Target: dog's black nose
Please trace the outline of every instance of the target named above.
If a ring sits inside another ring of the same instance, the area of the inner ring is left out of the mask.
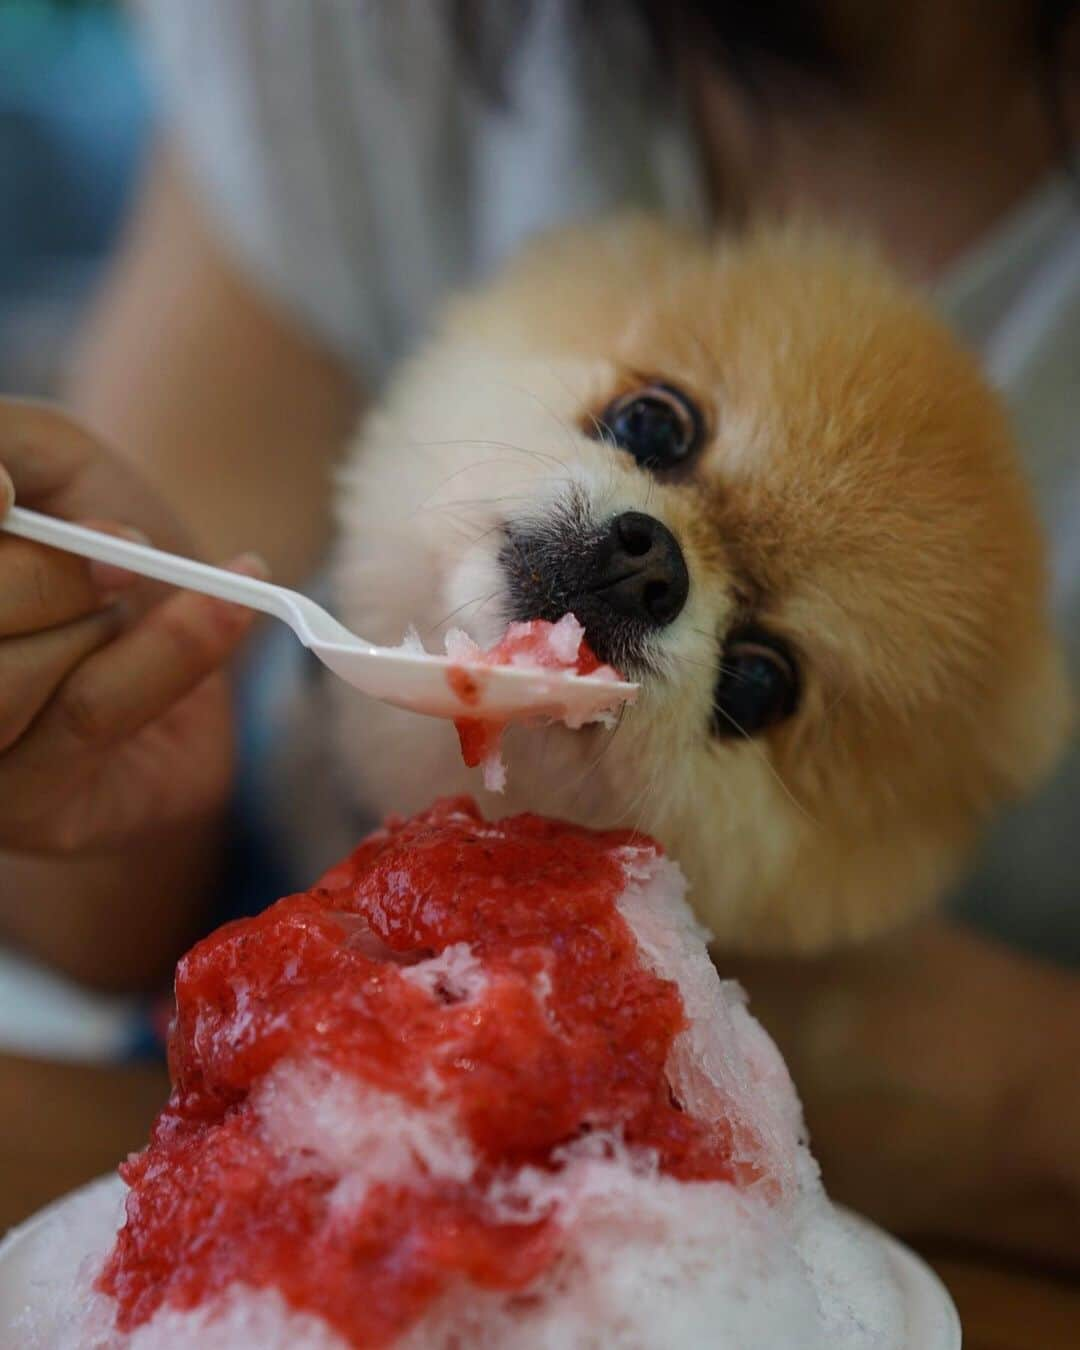
[[[658,627],[669,625],[684,607],[689,592],[689,575],[681,549],[674,535],[656,518],[640,512],[627,512],[614,518],[598,543],[593,556],[593,576],[585,582],[597,600],[621,616]]]
[[[543,524],[509,525],[499,559],[507,584],[507,617],[518,620],[538,618],[555,622],[569,611],[583,624],[588,642],[598,656],[626,672],[647,667],[650,638],[679,615],[688,599],[690,580],[687,565],[675,535],[657,519],[641,512],[628,512],[602,522],[593,522],[581,509],[556,509]]]

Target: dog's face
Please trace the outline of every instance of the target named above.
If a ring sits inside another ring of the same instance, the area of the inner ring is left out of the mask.
[[[449,625],[490,642],[510,620],[576,613],[597,653],[643,684],[616,730],[519,729],[509,737],[510,796],[485,805],[535,809],[599,824],[635,824],[660,838],[689,872],[698,911],[724,941],[751,947],[806,948],[872,932],[934,898],[954,875],[987,811],[1038,778],[1063,740],[1068,698],[1046,622],[1040,539],[1002,415],[971,362],[923,308],[866,256],[812,232],[768,231],[716,247],[639,220],[558,236],[529,254],[493,288],[453,308],[441,337],[404,371],[357,446],[343,484],[337,583],[345,622],[378,641],[397,642],[410,621],[434,644]],[[381,809],[416,809],[440,792],[477,787],[458,765],[452,728],[347,698],[341,744],[364,793]]]

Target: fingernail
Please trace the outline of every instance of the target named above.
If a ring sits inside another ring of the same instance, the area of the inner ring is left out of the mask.
[[[0,513],[5,514],[14,503],[15,498],[14,485],[9,475],[2,465],[0,465]]]
[[[150,538],[141,530],[135,527],[124,525],[115,528],[113,532],[118,536],[134,543],[146,546],[151,544]]]
[[[108,535],[126,540],[133,543],[144,545],[150,545],[151,541],[145,533],[136,527],[125,524],[97,519],[83,519],[78,522],[86,527]]]
[[[224,565],[224,570],[252,577],[256,579],[268,579],[271,574],[270,565],[262,555],[256,552],[247,552],[233,559]]]

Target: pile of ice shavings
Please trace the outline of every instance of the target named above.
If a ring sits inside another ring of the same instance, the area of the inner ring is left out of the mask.
[[[781,1058],[734,986],[715,975],[676,866],[639,835],[597,833],[529,816],[488,824],[465,798],[379,831],[313,889],[211,935],[180,963],[170,1058],[175,1088],[144,1152],[125,1163],[126,1224],[114,1240],[119,1198],[107,1189],[76,1205],[59,1248],[40,1251],[14,1341],[28,1350],[165,1350],[172,1347],[338,1350],[359,1346],[692,1350],[901,1350],[905,1339],[899,1298],[878,1252],[830,1208],[803,1139],[799,1104]]]
[[[622,678],[614,668],[600,662],[587,643],[582,626],[572,614],[567,614],[555,624],[540,619],[511,624],[501,639],[485,650],[463,631],[454,628],[447,635],[445,641],[446,652],[452,661],[461,664],[451,669],[451,684],[466,704],[478,694],[467,668],[481,666],[510,666],[523,669],[564,671],[600,679],[618,680]],[[503,792],[506,782],[506,767],[500,750],[505,723],[466,717],[455,720],[464,761],[469,767],[482,766],[484,787],[493,792]],[[594,715],[587,720],[613,724],[614,714],[607,712]],[[414,632],[406,636],[406,645],[419,643]],[[567,724],[576,729],[583,723],[567,720]]]

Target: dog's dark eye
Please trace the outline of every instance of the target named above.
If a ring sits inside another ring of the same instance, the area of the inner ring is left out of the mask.
[[[704,439],[704,420],[698,407],[682,392],[667,384],[655,383],[623,395],[610,404],[600,418],[603,435],[621,449],[632,455],[640,466],[651,471],[664,471],[678,468],[699,450]]]
[[[725,645],[722,657],[721,673],[714,691],[712,725],[717,737],[753,736],[793,715],[798,702],[799,690],[798,669],[790,649],[777,639],[756,629],[743,629],[732,634]]]

